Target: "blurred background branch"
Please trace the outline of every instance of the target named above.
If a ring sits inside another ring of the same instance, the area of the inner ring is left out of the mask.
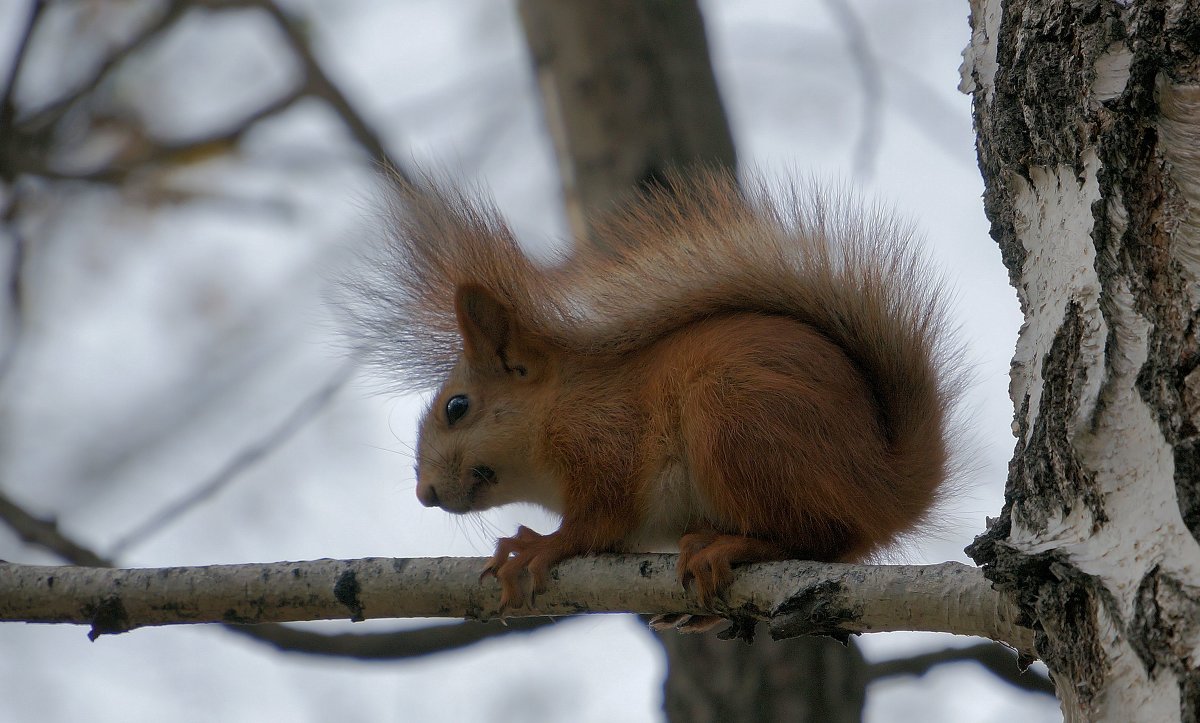
[[[943,665],[969,662],[977,664],[999,679],[1023,691],[1054,696],[1054,685],[1046,674],[1030,669],[1022,670],[1016,653],[1007,647],[985,642],[963,647],[955,647],[869,664],[868,675],[873,682],[899,677],[920,677]]]
[[[245,471],[287,442],[316,416],[323,412],[338,392],[342,390],[357,368],[357,363],[345,363],[323,386],[313,392],[298,405],[294,411],[260,439],[242,447],[212,476],[120,537],[110,548],[110,555],[115,558],[123,554],[128,548],[141,544],[198,505],[213,497]]]

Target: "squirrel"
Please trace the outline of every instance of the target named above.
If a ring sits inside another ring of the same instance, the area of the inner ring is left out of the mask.
[[[370,279],[358,284],[367,301],[356,314],[366,349],[376,363],[399,372],[403,389],[437,388],[419,426],[416,496],[423,505],[462,515],[516,502],[534,503],[562,516],[558,531],[543,535],[521,525],[514,537],[501,538],[483,574],[499,578],[502,611],[520,607],[545,586],[550,568],[564,559],[592,553],[679,550],[678,580],[710,608],[741,563],[798,558],[819,561],[862,561],[926,522],[953,469],[950,422],[961,388],[960,355],[948,324],[947,294],[902,221],[812,192],[791,190],[779,201],[765,182],[744,189],[727,173],[705,171],[676,176],[594,220],[590,236],[543,265],[529,259],[495,207],[476,193],[433,180],[391,183],[386,246]]]

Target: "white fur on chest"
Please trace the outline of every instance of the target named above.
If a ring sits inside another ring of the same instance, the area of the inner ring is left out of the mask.
[[[710,517],[710,512],[691,481],[686,466],[681,462],[669,462],[658,477],[643,494],[639,507],[640,521],[633,534],[628,537],[622,547],[624,552],[677,552],[680,537],[699,522]]]

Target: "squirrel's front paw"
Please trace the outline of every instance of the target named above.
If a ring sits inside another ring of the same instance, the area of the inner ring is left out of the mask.
[[[498,540],[495,554],[481,574],[481,580],[490,575],[496,577],[501,586],[500,609],[501,614],[510,609],[518,609],[528,604],[532,608],[536,595],[545,591],[550,567],[570,554],[563,550],[555,534],[542,535],[524,526],[520,526],[515,536]]]

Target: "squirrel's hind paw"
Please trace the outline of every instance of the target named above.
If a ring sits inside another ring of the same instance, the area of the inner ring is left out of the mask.
[[[725,534],[710,531],[686,534],[681,537],[679,544],[680,553],[677,570],[679,582],[685,589],[691,586],[703,606],[711,607],[733,580],[733,566],[742,563],[788,559],[789,555],[783,547],[774,543],[746,536]]]

